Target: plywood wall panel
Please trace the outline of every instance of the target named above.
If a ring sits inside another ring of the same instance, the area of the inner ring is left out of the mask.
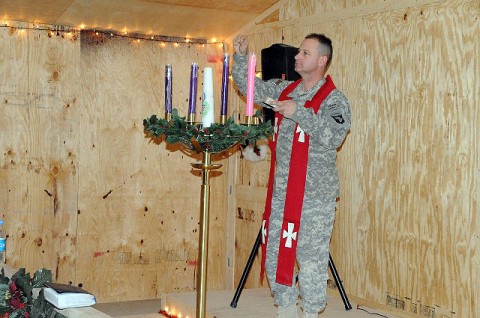
[[[480,268],[480,253],[478,252],[480,247],[480,227],[477,225],[480,224],[480,217],[478,199],[480,196],[480,169],[476,169],[474,173],[474,180],[475,188],[472,194],[474,199],[470,208],[474,211],[472,218],[473,221],[471,227],[475,222],[476,228],[472,230],[473,235],[472,246],[475,250],[475,257],[473,257],[473,261],[472,278],[474,282],[480,282],[480,271],[477,269]],[[473,75],[468,82],[472,84],[472,91],[468,92],[473,95],[472,100],[474,104],[480,102],[480,78]],[[475,54],[472,54],[467,57],[468,64],[472,66],[473,74],[480,74],[480,62],[478,58],[475,58]],[[480,140],[480,129],[476,126],[474,137],[477,143],[477,150],[473,152],[474,157],[475,159],[473,163],[475,167],[480,167],[480,155],[478,149],[478,140]],[[480,293],[473,291],[474,295],[470,297],[470,303],[473,304],[473,313],[480,313]],[[468,16],[469,16],[478,21],[480,17],[480,11],[477,3],[475,8],[475,2],[469,4]],[[476,123],[480,122],[480,112],[477,106],[473,115],[473,119]],[[480,52],[480,42],[473,40],[472,52]],[[473,284],[473,288],[478,291],[478,284]],[[463,306],[459,302],[458,307]],[[462,281],[467,282],[468,278]]]
[[[373,141],[372,146],[374,150],[372,157],[363,159],[364,171],[369,171],[365,192],[374,205],[367,210],[359,210],[359,219],[363,219],[368,222],[362,222],[366,231],[364,237],[368,253],[363,252],[366,263],[359,264],[358,272],[362,275],[363,283],[368,286],[365,293],[366,297],[373,297],[381,292],[387,286],[400,287],[393,283],[406,271],[399,266],[398,258],[405,259],[404,250],[398,249],[396,236],[399,231],[404,231],[403,214],[397,205],[401,199],[401,195],[397,190],[401,170],[398,161],[399,151],[398,144],[401,140],[397,134],[402,131],[400,117],[405,108],[404,104],[405,86],[401,80],[407,78],[402,73],[402,65],[410,64],[407,45],[409,34],[409,24],[404,22],[401,12],[380,14],[367,19],[376,25],[371,28],[379,27],[377,32],[370,32],[369,25],[362,29],[363,33],[365,58],[365,90],[368,99],[360,112],[360,117],[355,122],[367,121],[367,138]],[[352,128],[352,137],[357,135]],[[399,295],[395,289],[393,295]],[[379,299],[378,302],[384,302],[384,299]],[[392,75],[395,80],[391,81]],[[390,23],[386,24],[387,19]]]
[[[29,77],[30,107],[29,111],[30,157],[45,159],[44,171],[40,175],[46,178],[31,187],[37,191],[39,197],[31,193],[33,205],[41,200],[45,200],[51,206],[44,210],[42,229],[46,237],[39,236],[35,238],[35,242],[48,257],[48,262],[42,267],[51,268],[54,273],[54,278],[60,280],[71,280],[74,274],[76,257],[75,250],[75,241],[68,236],[75,237],[77,225],[77,202],[78,180],[77,170],[78,164],[78,116],[79,112],[76,102],[79,96],[79,70],[77,62],[79,57],[79,42],[69,35],[50,37],[43,31],[29,33]],[[26,224],[36,224],[31,220]],[[50,240],[51,248],[47,247]],[[43,246],[43,240],[47,246]]]
[[[2,61],[2,72],[9,78],[1,87],[6,116],[2,140],[7,148],[2,150],[5,154],[4,158],[13,170],[5,171],[4,178],[8,181],[2,200],[8,204],[4,206],[9,245],[7,256],[10,264],[15,267],[26,267],[30,270],[45,267],[53,270],[55,279],[62,279],[73,274],[75,261],[74,240],[69,239],[69,235],[75,236],[76,228],[76,197],[78,180],[76,173],[77,138],[75,133],[77,112],[75,101],[78,95],[78,70],[75,66],[79,55],[79,43],[72,39],[56,38],[49,38],[46,32],[36,31],[29,32],[11,28],[2,30],[2,39],[8,52]]]
[[[108,271],[97,271],[93,272],[89,270],[81,270],[77,273],[79,282],[83,282],[83,286],[90,286],[89,288],[95,295],[102,294],[103,301],[108,301],[113,302],[119,299],[129,299],[133,300],[146,299],[150,299],[156,295],[157,287],[155,283],[158,273],[156,270],[147,268],[143,265],[136,268],[132,268],[127,271],[123,269],[112,269]],[[135,290],[133,294],[131,292]]]
[[[351,1],[316,1],[300,0],[298,1],[289,1],[282,9],[282,19],[285,20],[301,17],[314,15],[341,9],[345,7],[346,3]]]
[[[425,283],[430,283],[435,286],[450,286],[457,293],[447,294],[438,294],[427,291],[427,295],[444,307],[450,306],[462,317],[475,312],[475,305],[470,300],[475,291],[475,259],[478,255],[473,228],[478,226],[475,209],[475,188],[474,167],[477,144],[477,126],[472,121],[476,116],[477,108],[468,95],[474,90],[471,55],[476,45],[471,36],[476,33],[478,14],[477,19],[471,15],[474,3],[453,2],[457,6],[444,6],[422,9],[423,15],[419,16],[423,30],[419,30],[421,35],[432,34],[431,41],[423,41],[417,54],[420,65],[430,65],[431,69],[428,73],[419,74],[417,85],[422,88],[416,98],[417,104],[424,103],[435,105],[431,115],[434,133],[419,125],[421,138],[431,141],[432,145],[427,161],[427,171],[440,170],[442,174],[429,174],[420,184],[421,190],[430,192],[433,200],[427,203],[432,207],[425,220],[431,230],[422,233],[425,239],[435,247],[431,255],[433,261],[432,272],[427,272]],[[439,81],[431,92],[424,88],[429,87],[431,77],[436,78],[446,77],[447,81]],[[429,184],[436,184],[436,194],[429,188]],[[438,61],[449,61],[446,63],[430,64],[432,59]],[[422,52],[432,52],[429,60]],[[464,50],[457,50],[452,47],[462,47]],[[450,43],[453,45],[440,45],[440,43]],[[453,260],[445,263],[444,259]],[[453,277],[464,277],[458,280]],[[425,290],[421,289],[421,293],[425,294]]]
[[[184,152],[182,147],[163,143],[158,145],[145,138],[142,120],[153,114],[163,116],[165,64],[170,63],[174,68],[173,106],[185,115],[188,103],[190,67],[192,62],[197,62],[202,70],[206,65],[214,67],[215,96],[219,110],[222,45],[185,44],[181,45],[82,33],[69,38],[66,33],[50,36],[46,30],[28,30],[22,35],[3,27],[0,39],[10,53],[2,55],[1,105],[3,113],[0,145],[3,153],[0,175],[6,187],[1,190],[1,209],[7,223],[9,264],[33,271],[39,267],[52,269],[55,280],[80,285],[96,294],[98,302],[154,298],[166,291],[192,291],[195,287],[198,250],[201,178],[199,171],[192,171],[191,163],[201,161],[201,155]],[[226,262],[225,227],[228,165],[226,157],[215,157],[224,165],[212,178],[212,197],[210,230],[209,289],[223,289],[225,284]],[[197,120],[201,119],[201,96],[203,75],[198,82]]]
[[[219,87],[221,75],[221,46],[206,47],[196,44],[178,46],[147,41],[139,42],[118,38],[110,38],[101,43],[89,42],[87,36],[82,47],[83,60],[86,113],[92,123],[82,126],[88,138],[84,144],[84,178],[81,182],[81,225],[78,232],[94,236],[81,244],[86,248],[80,252],[86,267],[101,262],[98,267],[108,264],[115,270],[150,271],[156,273],[143,278],[146,285],[157,286],[140,295],[130,296],[134,299],[156,298],[161,292],[191,290],[195,287],[198,246],[201,178],[198,171],[192,171],[191,163],[201,161],[201,156],[185,153],[180,146],[151,143],[143,134],[142,119],[154,114],[162,117],[164,113],[164,81],[166,64],[171,64],[173,71],[173,107],[178,109],[181,114],[186,115],[189,91],[190,64],[196,61],[202,71],[204,66],[214,66],[214,87]],[[209,260],[209,288],[222,288],[225,280],[226,255],[224,222],[225,218],[226,174],[222,168],[211,179],[210,239]],[[114,293],[95,285],[102,297],[100,301],[112,301],[126,296],[122,290]],[[201,97],[203,77],[201,70],[198,84],[197,119],[201,119]],[[126,287],[135,289],[137,283],[135,279],[125,281]],[[102,228],[106,235],[96,242],[96,233],[102,233]],[[220,100],[220,89],[215,94]],[[119,105],[111,108],[104,105]],[[100,216],[97,210],[104,211]]]
[[[0,58],[0,62],[2,66],[8,65],[10,67],[2,67],[0,81],[2,85],[2,105],[7,109],[6,105],[26,105],[27,96],[25,95],[29,83],[24,79],[28,77],[28,37],[21,34],[19,30],[13,29],[3,29],[0,36],[3,50]],[[2,122],[6,126],[8,122]]]
[[[234,278],[235,284],[237,286],[244,270],[261,226],[262,219],[265,203],[266,189],[268,182],[269,161],[251,162],[238,154],[239,158],[238,162],[238,175],[235,188],[236,201],[235,212],[235,269]],[[266,281],[260,282],[260,253],[258,253],[246,282],[246,288],[256,288],[262,286],[267,286]]]
[[[246,157],[240,154],[240,159],[238,163],[239,167],[239,174],[237,184],[240,186],[250,186],[254,188],[264,188],[268,186],[269,170],[270,167],[268,162],[270,159],[270,154],[268,150],[264,161],[257,162],[253,162],[249,161]],[[258,195],[256,191],[254,191],[254,197],[258,199]],[[267,145],[262,142],[262,145],[258,144],[263,147]],[[252,196],[248,193],[244,193],[250,196]]]
[[[24,81],[28,76],[28,42],[26,37],[19,35],[16,30],[10,29],[3,29],[0,33],[0,37],[2,44],[2,53],[0,57],[1,72],[0,81],[2,89],[0,91],[1,101],[0,105],[2,114],[0,117],[0,124],[2,128],[0,132],[0,136],[2,159],[0,172],[3,185],[1,195],[1,201],[3,204],[1,213],[3,217],[9,211],[28,211],[28,198],[25,194],[25,186],[14,181],[22,179],[26,165],[25,154],[28,150],[28,126],[29,122],[27,93],[28,81]],[[18,168],[23,165],[25,168]]]
[[[266,186],[256,187],[252,185],[237,185],[236,190],[237,199],[236,202],[237,205],[235,215],[236,228],[235,247],[236,258],[235,259],[235,285],[239,285],[238,284],[254,246],[257,236],[260,230],[265,203]],[[260,281],[260,271],[261,253],[262,252],[258,251],[244,288],[255,288],[268,286],[266,280]],[[249,163],[253,165],[256,163]]]

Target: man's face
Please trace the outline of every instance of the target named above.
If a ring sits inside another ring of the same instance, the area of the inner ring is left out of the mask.
[[[325,56],[321,56],[319,52],[319,42],[315,39],[304,39],[300,46],[298,54],[295,57],[295,71],[301,75],[319,71],[323,68],[324,64]]]

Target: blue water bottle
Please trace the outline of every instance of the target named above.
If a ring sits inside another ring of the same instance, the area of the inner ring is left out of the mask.
[[[6,258],[6,237],[4,227],[4,221],[2,220],[0,220],[0,266],[5,264]]]

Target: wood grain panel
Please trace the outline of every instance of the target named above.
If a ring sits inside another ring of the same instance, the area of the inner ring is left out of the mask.
[[[412,52],[418,62],[420,72],[416,70],[413,82],[417,89],[412,102],[412,111],[408,112],[405,121],[413,124],[418,131],[415,143],[411,142],[403,146],[412,152],[406,163],[420,161],[418,157],[425,157],[425,167],[417,166],[425,177],[414,179],[417,196],[425,210],[419,228],[420,247],[415,256],[418,266],[431,262],[431,266],[424,267],[418,283],[418,290],[421,300],[432,299],[440,309],[451,309],[460,316],[471,316],[475,311],[475,305],[470,299],[475,290],[475,258],[479,257],[474,245],[474,234],[478,225],[474,210],[475,202],[475,156],[477,129],[477,125],[473,122],[477,108],[469,96],[474,90],[472,67],[472,55],[478,55],[478,47],[474,38],[478,31],[478,2],[476,3],[477,17],[472,15],[475,2],[456,2],[445,5],[421,8],[414,17],[417,26],[416,35],[419,42],[418,49]],[[436,294],[423,286],[449,286],[455,293]],[[414,115],[415,105],[427,105],[425,114],[420,114],[422,126]],[[446,78],[446,81],[440,80],[432,87],[431,78]],[[425,156],[421,154],[420,148],[425,148]],[[423,52],[431,52],[428,56]],[[422,257],[428,257],[427,262]]]
[[[237,185],[236,190],[237,199],[236,201],[237,205],[235,215],[236,228],[235,247],[236,256],[235,259],[235,284],[237,285],[242,275],[250,255],[254,246],[255,241],[261,227],[262,217],[265,205],[266,187],[257,187],[249,185]],[[267,286],[266,280],[260,282],[260,274],[261,252],[258,250],[246,283],[244,288],[257,288],[261,286]]]
[[[286,4],[282,9],[282,20],[288,20],[300,17],[316,15],[320,15],[324,13],[343,9],[348,1],[317,1],[301,0],[296,1],[291,1]]]
[[[190,64],[197,61],[202,71],[205,66],[214,66],[215,97],[219,108],[223,45],[178,45],[101,36],[94,37],[86,32],[71,38],[64,34],[49,36],[47,31],[41,30],[20,32],[13,28],[1,28],[0,40],[9,53],[2,55],[1,107],[3,112],[1,137],[2,157],[0,175],[2,179],[1,206],[7,224],[8,242],[8,263],[15,267],[25,267],[32,271],[40,267],[52,269],[56,280],[83,286],[95,293],[100,301],[128,300],[154,298],[164,291],[182,291],[195,289],[199,229],[200,191],[201,179],[198,171],[193,171],[190,164],[202,160],[199,155],[184,152],[180,146],[153,143],[144,137],[142,119],[154,114],[164,115],[164,67],[171,62],[174,70],[173,93],[174,106],[184,115],[188,106]],[[226,156],[216,156],[215,160],[225,165],[212,176],[212,199],[210,219],[209,289],[224,289],[226,260],[225,228],[228,165]],[[201,120],[201,97],[203,76],[198,84],[197,120]],[[126,272],[134,274],[122,276]]]
[[[157,287],[143,290],[140,295],[129,295],[124,292],[128,289],[138,289],[136,280],[132,277],[124,281],[125,287],[113,292],[111,287],[94,286],[102,296],[101,301],[111,301],[129,296],[131,300],[158,297],[161,292],[191,290],[195,289],[199,230],[200,192],[201,180],[198,171],[192,171],[190,163],[202,160],[198,155],[190,156],[178,146],[162,144],[156,145],[144,137],[142,119],[154,114],[161,117],[164,113],[164,81],[166,64],[173,64],[173,107],[178,109],[180,113],[186,115],[189,91],[190,63],[197,62],[201,71],[206,66],[214,66],[215,88],[220,84],[222,47],[203,47],[199,45],[163,45],[153,42],[139,42],[118,38],[109,38],[100,43],[94,42],[82,44],[82,76],[84,91],[85,117],[90,119],[82,125],[83,134],[88,137],[81,141],[83,151],[80,187],[80,216],[79,239],[86,235],[79,253],[82,263],[78,268],[99,268],[141,272],[141,267],[153,274],[143,278],[146,284]],[[210,237],[209,252],[209,288],[218,289],[223,287],[225,280],[226,254],[225,235],[226,200],[221,199],[226,196],[226,170],[222,167],[220,171],[213,173],[211,180]],[[201,119],[201,96],[203,78],[201,74],[198,82],[197,119]],[[216,102],[220,100],[220,89],[215,91]]]
[[[2,72],[10,79],[1,86],[5,111],[5,130],[2,135],[4,158],[2,184],[8,184],[2,200],[8,204],[2,208],[5,213],[9,245],[7,253],[9,264],[14,267],[26,267],[33,271],[42,267],[51,269],[55,279],[73,280],[76,259],[74,251],[76,228],[77,190],[77,137],[76,130],[78,114],[75,103],[79,89],[78,80],[79,74],[76,62],[79,57],[79,42],[59,37],[49,38],[46,32],[33,30],[28,32],[12,28],[4,28],[2,32],[2,40],[9,52],[2,63]]]

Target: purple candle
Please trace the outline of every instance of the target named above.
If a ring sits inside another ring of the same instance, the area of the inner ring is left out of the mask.
[[[165,68],[165,113],[167,114],[171,114],[172,112],[172,68],[171,64],[167,64]]]
[[[195,114],[196,108],[196,99],[197,89],[198,69],[198,64],[196,63],[192,63],[191,68],[190,82],[190,86],[189,105],[188,114]]]
[[[224,55],[223,64],[222,84],[221,101],[221,110],[220,115],[224,117],[227,113],[228,93],[229,72],[229,56],[230,55],[226,54]]]

